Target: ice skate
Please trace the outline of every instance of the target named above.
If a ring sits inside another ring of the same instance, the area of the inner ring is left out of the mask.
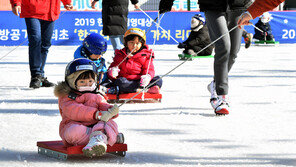
[[[101,132],[99,131],[95,131],[97,132],[93,132],[91,135],[89,143],[82,149],[84,155],[88,157],[90,157],[101,156],[105,154],[107,149],[107,136]]]
[[[216,107],[217,99],[218,101],[216,90],[215,82],[214,80],[212,81],[211,82],[207,87],[208,90],[211,94],[210,102],[212,107],[213,107],[214,110]]]
[[[220,95],[219,94],[218,99],[215,103],[215,111],[216,115],[228,115],[229,113],[229,104],[227,95]]]

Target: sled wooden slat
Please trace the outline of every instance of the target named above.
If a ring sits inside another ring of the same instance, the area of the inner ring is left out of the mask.
[[[143,95],[143,93],[137,94],[139,93],[128,93],[124,94],[118,94],[120,95],[112,94],[107,94],[105,95],[109,98],[108,99],[107,101],[112,103],[113,102],[124,102],[126,100],[130,100],[132,102],[140,102],[138,103],[144,102],[142,103],[149,102],[161,102],[162,96],[162,94],[158,94],[144,93],[144,96]],[[142,99],[142,95],[144,97],[144,99]],[[134,95],[139,94],[136,96]]]

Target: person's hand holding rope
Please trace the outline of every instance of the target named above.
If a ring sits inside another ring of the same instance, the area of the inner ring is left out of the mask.
[[[17,5],[12,7],[12,12],[17,16],[19,16],[19,13],[21,13],[21,6]]]
[[[242,26],[247,25],[253,24],[249,21],[253,19],[250,13],[248,12],[246,12],[242,14],[239,19],[237,25],[238,23],[238,25],[241,30]]]

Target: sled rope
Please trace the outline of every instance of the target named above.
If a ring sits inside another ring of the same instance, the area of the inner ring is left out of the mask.
[[[147,70],[146,75],[148,74],[152,58],[152,56],[153,54],[154,55],[153,49],[154,49],[156,41],[156,37],[155,36],[153,44],[151,48],[152,54],[149,58],[149,61]],[[143,102],[144,100],[145,93],[143,90],[142,92],[142,98],[141,96],[142,100]],[[159,26],[157,24],[156,29],[156,34],[157,36]],[[159,19],[158,20],[159,25],[162,18],[164,15],[161,15],[163,16]],[[158,11],[158,15],[157,17],[158,19],[160,15]],[[147,87],[146,85],[145,89]]]
[[[171,36],[167,31],[160,26],[160,24],[158,24],[155,20],[154,23],[158,26],[169,36],[171,37],[169,38],[171,38],[177,43],[179,43],[176,39]],[[139,8],[146,16],[152,20],[153,20],[147,13],[140,8]]]
[[[258,30],[263,33],[264,31],[259,28],[253,24],[251,24],[252,26]]]
[[[126,57],[115,67],[119,67],[132,53],[136,48],[135,48],[131,51],[130,52],[127,56],[126,54]],[[151,21],[151,24],[145,32],[144,36],[145,34],[145,37],[148,31],[149,31],[153,24]],[[153,20],[154,19],[150,19],[154,21],[152,22],[156,22],[159,16],[158,16]],[[139,39],[142,40],[139,42],[142,42],[143,39]]]
[[[29,40],[27,39],[25,40],[20,44],[11,50],[6,54],[0,58],[1,61],[4,57],[5,57],[9,55],[9,54],[15,50],[20,46],[22,45],[27,41]]]
[[[185,60],[181,63],[163,75],[158,79],[152,83],[151,83],[146,87],[148,87],[154,84],[158,81],[172,72],[178,68],[189,60],[194,56],[196,56],[201,52],[210,46],[215,43],[226,35],[230,33],[232,31],[238,27],[238,25],[237,25],[231,29],[227,32],[221,35],[220,37],[213,41],[202,49],[196,53],[192,55],[187,59]],[[129,99],[125,100],[123,103],[118,106],[119,107],[120,107],[125,104],[129,101],[135,97],[143,91],[146,91],[147,89],[148,88],[144,88],[143,90],[139,92]]]
[[[263,33],[265,32],[253,24],[251,24],[253,27],[259,31],[264,34],[264,41],[266,41],[266,33]]]

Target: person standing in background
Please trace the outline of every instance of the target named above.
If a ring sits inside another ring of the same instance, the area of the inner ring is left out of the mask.
[[[114,51],[117,49],[122,49],[123,47],[124,40],[123,39],[124,34],[127,30],[127,25],[128,17],[127,19],[128,12],[129,0],[102,0],[102,10],[103,30],[103,35],[111,37],[110,38],[110,40],[112,44]],[[136,9],[140,8],[137,6],[138,0],[130,0]],[[95,9],[95,5],[100,0],[94,0],[91,5],[93,9]]]
[[[210,101],[215,113],[218,115],[224,115],[229,114],[228,84],[228,74],[232,67],[235,62],[235,60],[240,49],[242,34],[243,33],[242,29],[236,28],[230,32],[229,31],[237,25],[237,21],[240,16],[253,2],[252,0],[229,0],[225,1],[217,0],[200,0],[198,1],[200,8],[200,10],[205,13],[206,20],[209,31],[210,37],[213,42],[224,34],[227,34],[215,43],[214,70],[214,80],[208,85],[208,89],[211,93],[211,97]]]
[[[229,31],[233,28],[237,26],[237,21],[241,14],[252,4],[254,0],[199,0],[198,2],[200,9],[200,11],[205,13],[206,20],[211,40],[214,41],[220,37],[225,34],[226,35],[215,43],[214,70],[214,80],[208,85],[208,89],[211,94],[210,102],[214,110],[217,115],[224,115],[229,114],[228,86],[228,74],[232,67],[234,63],[240,48],[242,35],[244,30],[236,28],[230,32]],[[159,10],[160,14],[171,11],[174,1],[175,0],[161,0],[159,4]]]
[[[31,79],[29,87],[34,89],[42,87],[51,87],[55,85],[48,81],[46,77],[44,77],[44,69],[46,62],[48,51],[51,45],[51,39],[53,34],[54,26],[54,22],[58,19],[60,12],[60,8],[61,0],[45,0],[41,1],[23,0],[10,0],[12,8],[12,12],[16,15],[21,17],[25,19],[27,30],[29,45],[29,63],[31,75]],[[73,7],[70,0],[62,0],[63,3],[66,10],[72,9]]]

